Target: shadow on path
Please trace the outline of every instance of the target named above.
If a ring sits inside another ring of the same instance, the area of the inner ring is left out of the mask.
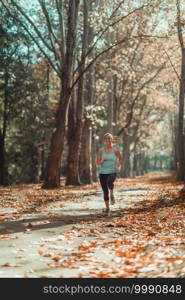
[[[129,187],[131,188],[124,187],[124,189],[118,188],[118,195],[122,194],[124,197],[128,197],[127,205],[123,207],[115,208],[114,209],[109,217],[104,216],[101,212],[101,209],[97,207],[85,209],[80,205],[84,203],[82,202],[79,203],[79,207],[71,209],[58,209],[53,211],[53,215],[50,215],[46,212],[35,213],[33,207],[19,213],[12,214],[12,217],[17,214],[19,215],[21,214],[23,215],[21,219],[10,221],[5,221],[1,223],[0,228],[0,234],[11,234],[21,232],[25,232],[29,229],[31,232],[37,230],[48,229],[76,224],[82,224],[88,222],[96,225],[98,221],[109,222],[115,218],[124,216],[128,214],[134,215],[147,212],[153,212],[161,208],[174,206],[177,205],[185,205],[185,192],[180,193],[173,198],[167,191],[152,201],[146,199],[137,202],[137,207],[133,201],[132,203],[133,196],[137,197],[140,191],[148,190],[148,185],[142,187],[142,186]],[[167,181],[169,180],[168,176],[163,178],[159,177],[151,178],[152,183],[162,181]],[[129,199],[129,195],[127,196],[127,191],[135,191],[134,196],[133,194],[131,200]],[[39,203],[33,204],[37,206],[45,206],[46,203]],[[96,191],[90,194],[92,196],[98,194],[100,193]],[[86,191],[85,196],[88,197],[91,196]],[[25,216],[22,214],[27,214],[31,214],[31,216]],[[145,196],[150,198],[150,193]],[[51,199],[49,201],[45,201],[51,203]],[[150,179],[147,179],[147,183],[150,180]]]
[[[27,229],[30,229],[31,231],[45,229],[49,229],[64,226],[75,224],[80,224],[80,222],[87,222],[91,221],[92,223],[96,224],[97,221],[104,220],[110,221],[110,219],[121,215],[124,211],[121,214],[120,210],[116,211],[116,210],[113,212],[111,216],[107,217],[98,211],[98,213],[97,214],[97,209],[89,209],[92,213],[80,215],[68,214],[61,214],[63,215],[58,214],[58,216],[54,217],[49,217],[45,216],[30,218],[26,218],[22,220],[12,221],[6,221],[1,224],[0,229],[0,234],[15,233],[22,232],[26,232]]]
[[[32,231],[36,230],[47,229],[75,224],[79,224],[84,222],[91,222],[95,224],[100,220],[110,222],[114,218],[123,216],[127,214],[137,214],[149,212],[153,212],[161,208],[174,206],[176,205],[185,204],[185,195],[175,197],[174,199],[168,198],[168,195],[159,196],[151,205],[147,205],[147,200],[143,201],[138,201],[136,205],[141,207],[129,207],[118,209],[113,211],[109,217],[104,216],[102,212],[101,214],[98,209],[88,209],[89,213],[84,213],[83,215],[67,214],[63,214],[64,212],[62,210],[62,214],[58,213],[58,216],[52,217],[54,216],[39,216],[32,218],[26,218],[21,220],[13,221],[6,221],[1,224],[0,230],[0,234],[4,234],[10,232],[10,233],[25,232],[28,228]],[[73,211],[75,213],[81,209],[77,209]]]

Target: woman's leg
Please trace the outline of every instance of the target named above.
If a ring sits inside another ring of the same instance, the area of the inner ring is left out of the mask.
[[[99,174],[100,183],[103,191],[104,199],[106,207],[107,208],[109,208],[109,192],[108,188],[107,179],[109,175],[105,174]]]
[[[113,197],[114,189],[114,182],[116,178],[116,173],[112,173],[114,174],[110,174],[107,179],[107,183],[110,193],[110,197]]]

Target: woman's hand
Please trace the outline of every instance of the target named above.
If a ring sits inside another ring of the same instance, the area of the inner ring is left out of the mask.
[[[100,165],[104,163],[105,159],[102,155],[102,151],[99,151],[97,157],[97,165]]]
[[[105,158],[103,157],[101,157],[100,162],[100,164],[103,164],[105,160]]]
[[[116,173],[120,174],[121,170],[121,165],[119,165],[118,167],[117,165],[116,172]]]

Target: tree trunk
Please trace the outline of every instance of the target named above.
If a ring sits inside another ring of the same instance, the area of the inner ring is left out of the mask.
[[[45,170],[46,172],[45,163],[45,142],[44,144],[45,140],[45,136],[43,134],[43,140],[42,138],[43,144],[41,147],[40,154],[40,176],[39,180],[42,180],[40,181],[44,180],[45,176]]]
[[[86,184],[90,184],[93,182],[92,177],[92,155],[91,151],[92,147],[91,142],[92,144],[92,129],[91,122],[89,119],[85,119],[84,126],[83,126],[82,145],[80,156],[80,178],[82,182]]]
[[[46,176],[44,183],[42,187],[45,188],[54,188],[60,186],[60,172],[61,158],[63,150],[67,122],[68,120],[68,111],[71,93],[71,85],[73,65],[73,58],[75,49],[76,35],[77,18],[78,12],[79,0],[69,0],[68,21],[68,30],[66,40],[66,50],[64,62],[62,63],[61,82],[60,100],[56,116],[56,125],[51,140],[50,151],[48,157],[47,165]]]
[[[92,64],[88,70],[87,69],[86,76],[86,84],[84,92],[84,96],[85,106],[88,107],[88,111],[85,111],[85,119],[83,127],[82,141],[82,145],[80,153],[80,178],[84,184],[91,184],[93,181],[93,169],[92,165],[93,161],[92,144],[92,134],[93,130],[92,125],[93,112],[91,108],[92,106],[93,108],[94,100],[94,67]],[[89,25],[91,24],[87,24],[88,28],[88,45],[92,45],[94,35],[92,26]],[[90,1],[89,4],[89,14],[92,10],[92,1]],[[90,57],[93,58],[93,50]]]
[[[73,158],[72,156],[68,156],[70,160],[68,164],[69,168],[69,170],[67,173],[66,184],[70,184],[77,185],[81,184],[80,180],[79,171],[79,162],[80,152],[81,142],[82,132],[84,120],[84,96],[83,92],[84,82],[84,76],[81,76],[78,83],[77,97],[76,114],[76,119],[75,130],[74,128],[75,135],[71,138],[74,140],[69,143],[73,145],[73,149],[71,149],[71,152],[73,152]],[[81,65],[79,68],[79,74],[80,74],[84,71],[86,58],[85,56],[87,51],[88,37],[88,1],[84,0],[84,29],[82,43]]]
[[[39,156],[38,149],[34,144],[30,144],[32,145],[29,145],[28,153],[30,153],[31,161],[30,167],[30,171],[29,182],[32,183],[37,183],[39,180]]]
[[[0,185],[4,185],[5,177],[5,170],[4,165],[5,161],[4,156],[4,140],[3,135],[0,131]]]
[[[182,58],[181,61],[181,70],[180,83],[179,104],[178,124],[177,145],[177,156],[178,160],[177,165],[177,180],[184,181],[185,181],[185,151],[184,147],[185,141],[185,136],[183,132],[184,128],[184,110],[185,90],[185,50],[182,31],[181,11],[180,6],[180,2],[181,1],[177,0],[177,21],[178,37],[181,49]]]
[[[118,122],[119,103],[120,99],[118,98],[116,94],[118,86],[117,88],[117,77],[118,76],[114,75],[113,80],[113,121],[114,125],[113,128],[113,135],[115,135],[118,131],[118,126],[117,122]]]
[[[46,166],[46,159],[45,155],[46,151],[45,150],[46,138],[47,134],[45,129],[41,137],[42,146],[41,144],[40,155],[40,177],[39,179],[43,181],[46,175],[45,173],[46,171],[45,164]],[[46,62],[46,100],[48,105],[49,105],[50,93],[50,66],[48,62]]]
[[[60,185],[60,172],[61,156],[63,151],[64,141],[66,130],[67,121],[68,115],[68,109],[70,98],[70,89],[68,86],[68,89],[62,89],[60,99],[59,109],[58,110],[56,120],[56,126],[53,133],[51,140],[50,151],[48,158],[48,161],[46,173],[46,178],[43,185],[43,188],[52,188],[59,187]]]
[[[88,112],[86,112],[84,126],[83,125],[82,146],[80,156],[80,177],[84,183],[91,183],[93,182],[92,165],[93,156],[92,149],[92,133],[93,129],[92,128],[92,110],[88,110]],[[93,106],[94,98],[94,77],[93,66],[91,66],[86,76],[86,87],[85,94],[86,104],[91,106],[92,104]]]
[[[107,106],[108,104],[107,115],[107,121],[108,119],[107,128],[107,132],[113,133],[113,81],[112,77],[109,77],[108,84],[108,101]]]
[[[140,174],[139,167],[139,154],[138,153],[134,153],[133,166],[133,171],[134,177],[137,176],[141,175]]]
[[[122,178],[129,178],[130,176],[130,145],[131,141],[129,135],[128,136],[125,132],[123,135],[123,140],[122,145],[123,149],[122,153],[124,154],[122,154],[123,160],[123,164],[121,170],[121,174],[120,174]]]
[[[97,171],[96,160],[96,151],[97,153],[96,145],[96,141],[94,132],[92,132],[92,173],[93,181],[96,182],[98,181]]]
[[[7,184],[7,176],[6,158],[5,145],[6,132],[7,126],[7,114],[8,98],[8,94],[7,90],[8,86],[8,72],[6,67],[5,66],[4,75],[4,98],[3,117],[3,127],[2,134],[0,131],[0,184],[3,185]]]
[[[184,128],[183,129],[184,125],[183,123],[184,121],[184,109],[185,89],[185,49],[183,49],[182,54],[181,76],[180,86],[179,103],[178,125],[177,142],[177,155],[178,159],[177,166],[177,180],[181,181],[185,181],[185,155],[184,144],[185,136],[183,132]]]
[[[77,137],[76,134],[76,118],[75,97],[76,99],[75,89],[73,92],[73,95],[70,103],[68,117],[68,135],[67,133],[68,149],[67,164],[66,171],[67,169],[66,178],[66,185],[75,185],[80,184],[80,182],[79,177],[77,181],[76,174],[78,174],[78,164],[74,163],[78,160],[78,154],[76,150]],[[77,170],[74,169],[77,168]]]

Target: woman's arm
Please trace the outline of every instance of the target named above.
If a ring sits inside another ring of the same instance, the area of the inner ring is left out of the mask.
[[[121,166],[123,162],[123,161],[120,151],[117,149],[115,149],[115,154],[118,159],[119,165],[120,168]]]
[[[104,160],[105,160],[102,156],[102,152],[103,151],[99,150],[97,156],[97,164],[99,165],[103,164]]]

